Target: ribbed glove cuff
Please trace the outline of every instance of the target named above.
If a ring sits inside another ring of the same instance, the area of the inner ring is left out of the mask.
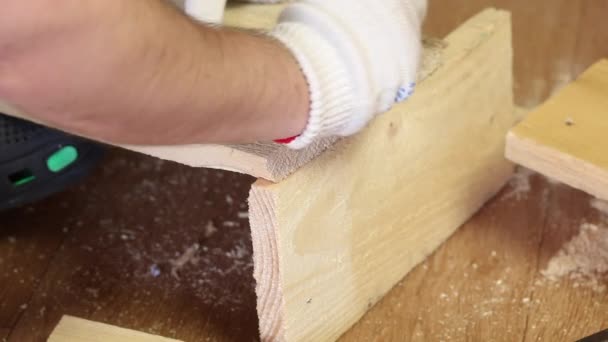
[[[304,132],[286,145],[291,148],[298,149],[306,146],[321,137],[336,135],[352,118],[352,105],[355,101],[352,87],[349,75],[335,48],[324,38],[313,29],[305,25],[294,22],[287,22],[278,24],[270,34],[289,49],[299,64],[308,83],[310,95],[310,110],[308,122]]]

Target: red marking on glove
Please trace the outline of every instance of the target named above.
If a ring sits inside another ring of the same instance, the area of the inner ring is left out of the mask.
[[[294,136],[294,137],[285,138],[283,139],[279,139],[275,140],[276,143],[283,144],[288,144],[294,141],[297,137],[298,136]]]

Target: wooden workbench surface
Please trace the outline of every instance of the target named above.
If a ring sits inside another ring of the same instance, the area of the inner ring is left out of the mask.
[[[246,197],[252,178],[226,172],[193,169],[124,151],[111,150],[102,166],[81,186],[30,207],[0,214],[0,341],[44,341],[63,313],[189,341],[256,340],[257,330],[250,241],[246,216]],[[524,172],[424,263],[415,269],[343,337],[345,341],[371,340],[550,340],[572,340],[608,328],[608,292],[603,285],[608,283],[576,279],[547,280],[540,272],[569,239],[577,234],[582,223],[602,224],[605,219],[593,208],[587,195]],[[516,83],[516,97],[519,105],[534,106],[599,58],[608,56],[608,22],[604,20],[608,3],[596,0],[493,1],[487,0],[454,1],[432,0],[426,33],[442,36],[480,9],[492,5],[513,10]]]

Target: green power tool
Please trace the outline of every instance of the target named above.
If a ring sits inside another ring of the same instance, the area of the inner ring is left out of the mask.
[[[0,210],[16,207],[36,201],[63,190],[70,185],[79,181],[98,163],[103,153],[103,146],[97,143],[36,124],[4,115],[0,113]]]

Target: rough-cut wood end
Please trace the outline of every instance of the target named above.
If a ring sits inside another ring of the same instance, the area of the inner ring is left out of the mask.
[[[279,254],[278,231],[276,213],[276,197],[262,185],[253,187],[250,192],[249,201],[250,223],[251,227],[254,262],[254,277],[256,281],[257,309],[259,321],[259,330],[262,341],[284,341],[284,298],[281,287],[279,267]]]

